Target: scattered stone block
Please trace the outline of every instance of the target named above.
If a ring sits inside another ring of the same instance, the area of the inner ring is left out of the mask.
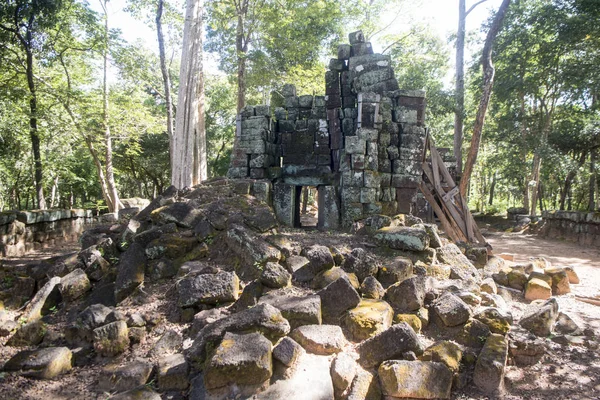
[[[127,349],[130,344],[127,325],[125,321],[116,321],[94,329],[93,334],[93,343],[95,352],[102,356],[111,357],[121,353]]]
[[[268,380],[272,374],[272,347],[271,342],[259,333],[238,334],[226,333],[217,349],[205,367],[204,376],[204,384],[207,389],[214,389],[232,384],[239,385],[253,385],[260,384]]]
[[[372,373],[357,366],[357,371],[354,379],[348,393],[347,400],[380,400],[382,396],[382,393],[378,378]]]
[[[454,342],[450,341],[441,341],[427,348],[424,352],[420,359],[423,361],[428,361],[439,362],[443,364],[453,373],[457,373],[459,370],[461,361],[463,354],[462,348]]]
[[[264,287],[262,283],[258,280],[253,280],[244,287],[241,294],[235,303],[231,306],[230,311],[234,313],[247,309],[256,305],[263,293]]]
[[[510,312],[501,310],[497,308],[491,307],[480,309],[473,317],[487,325],[492,333],[500,334],[505,335],[510,329],[513,322],[513,318]]]
[[[384,299],[392,306],[395,312],[402,313],[414,311],[419,309],[423,306],[428,284],[427,278],[423,276],[413,276],[391,286],[387,289]]]
[[[157,357],[161,357],[165,355],[177,352],[181,350],[183,345],[183,339],[181,335],[177,332],[173,330],[167,330],[158,340],[151,349],[149,353],[152,356]]]
[[[555,298],[551,298],[540,304],[539,302],[534,302],[526,308],[518,324],[538,336],[548,336],[551,332],[558,316],[558,303]]]
[[[115,298],[117,302],[120,302],[130,295],[140,284],[144,282],[144,278],[146,263],[147,262],[144,248],[141,244],[133,242],[121,256],[117,268],[117,277],[115,283]]]
[[[260,276],[260,282],[264,285],[271,288],[282,288],[290,285],[292,276],[286,269],[277,263],[268,262],[265,266]]]
[[[471,310],[469,306],[457,296],[450,293],[446,293],[435,301],[433,308],[437,315],[446,327],[451,327],[463,324],[471,317]]]
[[[439,262],[451,266],[451,270],[450,279],[458,279],[465,280],[472,279],[479,280],[479,275],[478,271],[471,262],[460,250],[455,244],[451,243],[437,249],[436,255]]]
[[[47,327],[45,323],[39,320],[22,325],[19,327],[13,336],[7,341],[6,345],[15,347],[28,346],[35,346],[41,343],[47,331]]]
[[[345,311],[355,307],[359,304],[361,299],[359,294],[352,286],[348,280],[342,277],[338,279],[320,291],[316,293],[321,299],[321,309],[324,322],[332,322],[337,323]]]
[[[205,326],[199,333],[187,353],[187,357],[191,362],[193,367],[200,367],[206,359],[206,346],[209,344],[215,346],[220,342],[226,332],[237,333],[244,333],[258,331],[262,333],[265,337],[274,342],[280,338],[287,335],[290,330],[290,326],[287,320],[283,318],[280,311],[276,308],[268,304],[259,304],[256,306],[248,309],[222,318]]]
[[[70,302],[82,296],[91,289],[91,283],[86,273],[82,269],[78,268],[63,277],[59,285],[59,290],[64,301]]]
[[[110,366],[103,369],[99,376],[98,389],[103,391],[110,392],[114,391],[119,392],[127,391],[146,384],[153,370],[153,366],[150,362],[143,360],[137,360],[120,367]]]
[[[60,298],[60,294],[58,290],[58,286],[61,280],[61,277],[53,277],[45,284],[38,291],[30,302],[26,307],[21,317],[23,319],[28,322],[32,322],[39,319],[51,308],[57,305]]]
[[[375,275],[378,271],[378,266],[375,259],[365,250],[361,248],[356,248],[346,257],[343,268],[346,272],[353,273],[357,276],[360,281],[363,281],[366,277]]]
[[[532,278],[526,283],[524,295],[526,300],[532,301],[537,300],[546,300],[552,296],[552,289],[550,285],[542,279],[536,278]]]
[[[305,325],[297,328],[290,334],[290,337],[300,344],[307,352],[319,355],[327,355],[341,352],[347,343],[340,327],[336,325]]]
[[[497,286],[493,278],[487,278],[482,281],[482,282],[480,286],[480,290],[485,293],[492,294],[497,294]]]
[[[413,275],[413,262],[409,258],[403,257],[395,257],[379,268],[377,275],[377,279],[385,289]]]
[[[379,334],[361,343],[357,349],[360,357],[358,361],[363,367],[368,368],[376,367],[383,361],[401,357],[405,352],[412,351],[418,354],[422,354],[423,348],[420,340],[413,329],[407,323],[399,323],[391,327]]]
[[[495,334],[491,334],[487,339],[485,344],[478,357],[473,376],[473,380],[476,386],[485,393],[490,394],[501,394],[504,388],[504,378],[508,352],[508,344],[507,340],[503,335]]]
[[[382,245],[387,246],[393,249],[413,251],[422,251],[429,248],[430,239],[425,229],[397,226],[394,227],[388,227],[380,229],[375,233],[374,238]]]
[[[343,353],[338,353],[332,362],[330,371],[334,387],[337,393],[343,393],[350,387],[357,373],[357,366],[355,361],[349,354],[341,352]]]
[[[321,299],[318,295],[313,295],[301,297],[291,296],[281,296],[269,294],[260,299],[260,301],[271,305],[280,310],[284,318],[287,319],[292,330],[300,326],[305,325],[322,324],[321,305]]]
[[[580,283],[580,279],[573,266],[568,266],[564,268],[564,269],[568,277],[570,285],[571,284],[578,284]]]
[[[23,351],[18,353],[6,362],[4,366],[4,371],[14,371],[26,376],[41,379],[53,379],[71,370],[72,366],[72,353],[67,347],[50,347],[33,350]]]
[[[178,295],[178,303],[180,307],[189,307],[196,306],[200,304],[209,304],[214,305],[220,303],[235,301],[239,295],[239,280],[236,274],[232,272],[221,271],[215,274],[203,274],[189,275],[178,283],[177,287]]]
[[[463,327],[462,331],[458,335],[456,339],[458,342],[466,346],[478,349],[482,348],[491,332],[489,327],[482,322],[476,319],[472,319],[467,322]]]
[[[393,322],[396,323],[401,323],[403,322],[408,324],[416,333],[420,333],[422,329],[423,325],[422,321],[417,315],[413,314],[397,314],[394,318]]]
[[[373,299],[377,300],[382,298],[385,294],[385,290],[379,281],[375,277],[371,276],[367,276],[363,281],[360,287],[360,291],[363,297],[369,299]]]
[[[189,366],[183,354],[178,353],[163,357],[158,361],[157,376],[158,387],[163,391],[175,390],[179,391],[188,389],[189,381],[188,377],[189,371]]]
[[[353,341],[358,342],[367,339],[384,331],[391,326],[394,314],[392,307],[386,302],[382,300],[375,300],[365,299],[360,302],[358,306],[346,312],[342,319],[342,325],[348,332]]]
[[[545,268],[544,273],[552,278],[552,293],[555,295],[561,295],[565,294],[570,293],[570,280],[568,276],[566,271],[562,268],[558,267]]]
[[[387,396],[405,398],[438,399],[446,399],[450,398],[453,377],[451,372],[443,363],[418,361],[389,360],[384,362],[379,366],[378,371],[379,378],[383,394]]]
[[[282,363],[286,366],[289,367],[293,366],[297,361],[300,356],[304,353],[304,348],[290,337],[283,337],[280,341],[273,349],[272,353],[274,358]]]

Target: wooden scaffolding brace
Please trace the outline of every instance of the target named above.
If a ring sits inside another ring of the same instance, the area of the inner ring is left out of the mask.
[[[467,242],[491,248],[479,230],[464,198],[460,194],[459,189],[445,165],[441,156],[436,148],[432,137],[427,130],[422,162],[423,176],[419,188],[433,209],[449,238],[455,242]]]

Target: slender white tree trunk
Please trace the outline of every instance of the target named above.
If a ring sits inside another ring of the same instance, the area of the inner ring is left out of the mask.
[[[116,212],[123,207],[119,199],[114,178],[112,146],[112,141],[109,123],[109,94],[107,78],[108,60],[108,51],[109,47],[108,38],[108,15],[107,4],[108,0],[104,0],[103,7],[105,15],[104,47],[103,62],[103,117],[105,149],[105,161],[106,179],[110,201],[107,205],[110,212]]]
[[[202,22],[203,0],[187,0],[180,74],[180,84],[173,140],[171,148],[173,152],[172,157],[173,162],[171,184],[178,188],[192,186],[207,178],[206,145],[206,136],[203,122],[204,118],[200,114],[204,109],[203,105],[202,46]]]

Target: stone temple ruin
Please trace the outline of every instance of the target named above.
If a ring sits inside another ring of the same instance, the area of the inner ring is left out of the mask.
[[[370,43],[366,42],[361,31],[350,34],[350,44],[339,45],[337,58],[331,59],[325,76],[326,86],[325,96],[297,95],[294,85],[287,85],[283,87],[284,106],[273,109],[268,105],[246,106],[238,116],[234,149],[228,176],[232,178],[247,178],[265,180],[264,200],[273,205],[280,224],[295,227],[300,226],[300,198],[302,186],[318,187],[318,227],[328,229],[347,228],[356,220],[375,214],[393,215],[414,212],[421,174],[426,130],[424,126],[425,112],[425,92],[417,90],[399,90],[389,55],[374,54]]]

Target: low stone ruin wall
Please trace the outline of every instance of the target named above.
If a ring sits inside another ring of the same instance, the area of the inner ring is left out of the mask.
[[[94,215],[93,210],[75,209],[57,209],[55,210],[17,211],[4,212],[0,213],[0,257],[17,257],[22,256],[32,251],[62,243],[76,242],[86,226],[94,224],[98,221],[98,217]]]
[[[558,211],[545,211],[543,214],[544,226],[539,232],[544,237],[559,239],[563,239],[587,246],[600,246],[600,212],[590,212]]]

